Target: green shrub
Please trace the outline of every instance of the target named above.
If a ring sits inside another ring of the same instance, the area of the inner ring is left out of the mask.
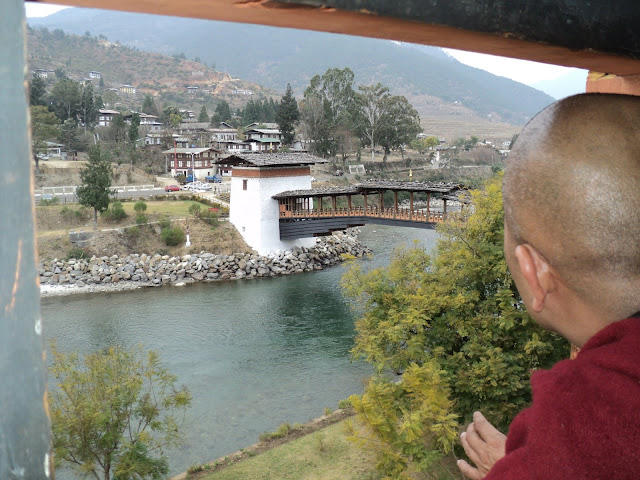
[[[66,205],[64,205],[60,212],[64,219],[68,221],[85,219],[87,216],[87,207],[81,207],[77,209],[73,209]]]
[[[289,422],[281,424],[274,432],[266,432],[259,435],[259,440],[264,442],[272,440],[281,438],[285,438],[293,432],[303,427],[296,424],[293,428]]]
[[[161,256],[169,255],[170,254],[169,250],[162,248],[158,249],[155,253]]]
[[[215,212],[210,211],[206,211],[206,212],[200,215],[199,219],[207,224],[216,227],[219,223],[219,214]]]
[[[72,258],[79,259],[83,259],[88,258],[87,254],[86,253],[82,248],[78,247],[72,247],[68,252],[66,258],[67,261]]]
[[[171,221],[167,216],[160,218],[159,222],[159,226],[163,229],[169,228],[171,225]]]
[[[106,220],[117,222],[122,220],[127,217],[127,215],[123,207],[121,202],[118,201],[111,204],[109,208],[101,214]]]
[[[149,221],[148,220],[147,216],[142,213],[138,213],[138,214],[136,217],[136,224],[141,225],[145,224]]]
[[[204,466],[202,465],[192,465],[188,467],[187,472],[189,475],[194,474],[200,472],[204,470]]]
[[[51,198],[43,199],[41,199],[40,204],[42,206],[49,206],[58,205],[59,203],[59,198],[56,196],[52,196]]]
[[[139,227],[135,226],[129,227],[131,228],[126,229],[125,234],[128,239],[136,239],[140,236],[141,232]]]
[[[197,204],[198,203],[194,203],[190,205],[188,209],[188,213],[196,217],[199,217],[201,213],[201,205]]]
[[[352,408],[352,406],[351,402],[349,398],[345,398],[347,399],[340,400],[338,403],[338,408],[343,410]]]
[[[137,201],[134,205],[134,211],[140,214],[141,213],[145,212],[147,209],[147,204],[143,201]]]
[[[185,241],[185,234],[181,227],[175,226],[177,227],[171,227],[163,228],[161,232],[161,237],[164,243],[168,246],[176,246]]]

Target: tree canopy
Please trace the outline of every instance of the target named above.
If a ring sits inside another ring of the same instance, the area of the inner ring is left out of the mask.
[[[63,77],[55,84],[52,90],[52,97],[53,107],[57,117],[62,121],[69,118],[75,121],[80,112],[82,100],[82,96],[79,83],[72,80],[67,77]]]
[[[47,107],[39,105],[32,105],[30,108],[32,140],[32,152],[36,167],[36,171],[39,171],[39,165],[40,157],[46,152],[47,148],[46,142],[57,138],[60,130],[59,121],[55,114],[49,111]]]
[[[363,396],[352,396],[352,402],[369,429],[369,436],[362,442],[375,446],[379,456],[378,470],[393,478],[408,478],[409,472],[429,471],[455,446],[460,426],[468,421],[475,410],[482,410],[498,428],[504,429],[516,414],[531,402],[529,380],[532,370],[548,367],[568,354],[568,345],[562,338],[539,327],[527,313],[508,271],[503,253],[503,217],[500,175],[488,183],[484,190],[472,192],[472,206],[439,227],[440,238],[432,256],[419,246],[397,251],[389,266],[366,272],[356,264],[344,277],[342,283],[346,296],[353,300],[360,318],[356,323],[357,335],[353,355],[373,364],[378,373],[371,378]],[[402,374],[402,382],[392,382],[387,372]]]
[[[162,366],[158,355],[155,351],[143,352],[141,347],[130,350],[114,347],[84,356],[82,360],[75,354],[63,354],[53,345],[53,364],[50,371],[57,384],[50,394],[50,406],[55,462],[70,466],[78,474],[106,480],[145,479],[160,480],[168,475],[168,463],[162,448],[180,443],[182,419],[191,402],[191,396],[186,387],[176,388],[177,377]]]
[[[317,75],[312,78],[309,85],[305,91],[300,110],[301,132],[310,142],[310,147],[316,154],[331,157],[341,153],[344,159],[354,137],[358,138],[362,144],[371,147],[371,160],[375,160],[375,147],[382,146],[385,152],[384,161],[391,150],[400,148],[412,141],[421,130],[418,112],[412,107],[404,96],[394,96],[390,94],[389,88],[381,84],[358,86],[358,93],[354,89],[354,74],[348,67],[342,70],[335,68],[328,70],[321,76]]]
[[[230,106],[226,100],[221,100],[216,106],[214,113],[211,117],[211,124],[215,125],[221,122],[228,122],[232,117]]]

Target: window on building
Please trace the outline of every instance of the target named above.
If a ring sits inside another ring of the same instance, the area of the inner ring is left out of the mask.
[[[245,190],[246,192],[247,188],[248,180],[244,179],[246,180],[243,180],[243,190]]]

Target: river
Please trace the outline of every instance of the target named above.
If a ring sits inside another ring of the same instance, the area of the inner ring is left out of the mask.
[[[341,293],[339,282],[346,267],[341,265],[320,271],[287,276],[226,282],[203,283],[180,287],[149,288],[125,292],[43,298],[41,302],[45,341],[56,340],[59,351],[85,353],[118,344],[127,347],[143,344],[144,348],[158,350],[163,362],[193,394],[193,402],[185,426],[186,443],[179,450],[169,451],[171,473],[176,474],[193,464],[204,463],[256,442],[260,433],[274,430],[284,422],[304,422],[321,415],[326,407],[336,408],[338,401],[363,390],[363,382],[373,370],[363,362],[350,362],[350,356],[354,335],[354,318]],[[391,252],[398,245],[410,245],[415,238],[430,250],[435,244],[437,234],[431,230],[370,225],[362,228],[359,240],[373,249],[373,257],[362,262],[371,267],[388,263]],[[65,472],[59,472],[58,478],[66,477]]]

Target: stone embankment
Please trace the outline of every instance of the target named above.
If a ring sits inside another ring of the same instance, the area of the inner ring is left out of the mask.
[[[97,291],[128,290],[141,287],[169,284],[176,285],[195,282],[245,279],[308,272],[322,269],[340,262],[347,256],[361,257],[369,253],[369,249],[358,242],[355,230],[339,232],[327,237],[320,237],[316,246],[310,248],[296,247],[289,251],[263,256],[251,254],[218,255],[209,253],[191,254],[180,256],[133,254],[123,257],[118,256],[46,261],[40,264],[39,271],[42,296],[59,295]]]

